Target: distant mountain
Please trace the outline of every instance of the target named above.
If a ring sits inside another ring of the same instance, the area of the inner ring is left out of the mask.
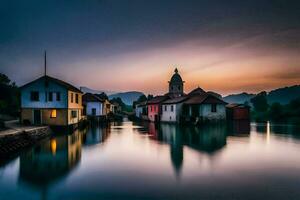
[[[243,92],[245,93],[235,94],[234,94],[223,97],[223,100],[227,102],[228,103],[238,103],[242,104],[246,102],[246,101],[250,102],[250,99],[254,97],[255,95],[256,94],[251,94],[247,93]]]
[[[134,91],[131,91],[127,92],[122,92],[110,95],[109,94],[109,99],[120,97],[125,104],[128,105],[132,105],[134,100],[135,102],[141,95],[145,95],[141,92]]]
[[[114,91],[102,90],[97,90],[91,89],[87,87],[81,86],[80,89],[83,93],[88,93],[99,94],[103,92],[107,94],[108,95],[114,94],[119,92]]]
[[[297,99],[295,98],[300,98],[300,85],[296,85],[294,86],[286,87],[273,90],[267,93],[267,99],[269,104],[276,102],[283,104],[287,104],[292,100]],[[247,100],[250,104],[250,99],[254,97],[256,94],[241,93],[239,94],[234,94],[223,97],[224,101],[228,102],[229,103],[243,103]]]
[[[294,86],[281,88],[270,91],[267,96],[268,102],[268,103],[273,104],[271,103],[277,102],[283,104],[288,104],[290,101],[300,97],[300,85],[296,85]]]

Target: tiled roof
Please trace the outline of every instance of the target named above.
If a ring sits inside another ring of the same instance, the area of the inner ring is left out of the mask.
[[[169,99],[163,102],[163,104],[173,104],[180,103],[188,99],[188,96],[183,96],[181,97],[180,97]]]
[[[21,88],[27,87],[28,86],[34,82],[42,80],[55,82],[56,83],[64,87],[69,90],[80,93],[81,93],[83,92],[79,90],[79,89],[72,85],[68,83],[58,79],[52,77],[45,75],[47,76],[43,76],[22,86]]]
[[[206,92],[201,88],[199,87],[193,90],[188,94],[189,96],[196,95],[200,95]]]
[[[104,100],[103,100],[97,96],[93,94],[89,93],[87,93],[83,95],[82,100],[85,102],[104,102]]]
[[[147,105],[147,101],[144,101],[139,103],[135,106],[139,107],[142,107],[146,105]]]
[[[227,103],[220,99],[210,94],[205,93],[201,94],[192,96],[186,101],[185,100],[185,104],[192,104],[190,105],[195,104],[227,104]]]
[[[149,104],[156,104],[161,103],[166,100],[170,98],[167,96],[157,96],[153,98],[146,103]]]

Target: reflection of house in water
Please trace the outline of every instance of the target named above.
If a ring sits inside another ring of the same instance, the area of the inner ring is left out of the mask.
[[[186,146],[195,150],[206,153],[211,154],[223,148],[226,144],[226,124],[212,124],[199,127],[183,127],[173,124],[161,124],[156,128],[154,123],[149,123],[149,130],[150,138],[156,140],[169,144],[170,144],[170,153],[172,164],[177,175],[177,177],[180,173],[183,163],[184,154],[183,147]]]
[[[92,145],[105,142],[108,137],[109,137],[110,133],[110,127],[107,125],[99,126],[91,125],[89,129],[85,132],[84,131],[83,138],[83,144],[89,146],[87,145]]]
[[[251,127],[250,126],[250,122],[247,120],[232,120],[227,123],[228,133],[228,135],[233,136],[249,136]]]
[[[19,178],[21,183],[25,183],[34,188],[41,190],[43,199],[48,195],[46,193],[49,186],[56,181],[65,176],[78,164],[81,158],[81,135],[77,130],[73,134],[69,135],[63,135],[57,136],[49,140],[45,141],[34,147],[30,150],[20,156],[20,171]]]
[[[163,142],[170,144],[170,153],[172,164],[177,176],[179,176],[183,163],[183,148],[182,133],[178,126],[169,124],[161,124],[160,129],[160,133],[161,137],[160,137]]]
[[[267,133],[267,123],[259,123],[255,126],[256,128],[256,132],[261,133]]]
[[[211,154],[219,150],[225,146],[226,144],[226,125],[222,123],[218,124],[217,122],[216,124],[212,124],[204,125],[200,127],[188,127],[184,128],[183,132],[184,132],[183,136],[184,144],[196,150],[207,153]]]

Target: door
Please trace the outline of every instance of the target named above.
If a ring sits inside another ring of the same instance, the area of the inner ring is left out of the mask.
[[[41,110],[34,110],[34,124],[36,125],[40,125],[41,123]]]
[[[96,108],[92,108],[92,115],[95,116],[96,114]]]

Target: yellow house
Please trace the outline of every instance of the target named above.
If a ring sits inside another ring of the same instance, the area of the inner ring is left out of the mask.
[[[55,78],[48,76],[43,76],[21,87],[21,122],[24,123],[39,125],[66,126],[76,124],[81,121],[82,117],[83,110],[82,101],[82,93],[79,89],[74,86],[70,84]]]

